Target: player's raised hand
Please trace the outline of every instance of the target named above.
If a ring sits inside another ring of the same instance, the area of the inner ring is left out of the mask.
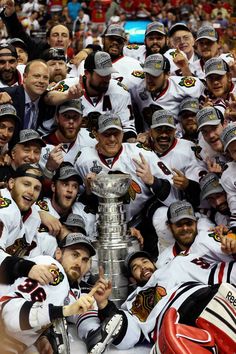
[[[5,8],[4,12],[6,16],[11,16],[15,11],[15,4],[14,0],[1,0],[0,4],[2,8],[3,7]]]
[[[65,91],[67,95],[67,99],[69,100],[73,99],[77,99],[81,97],[82,95],[83,97],[84,91],[80,83],[78,83],[74,85],[69,88],[69,90]]]
[[[11,96],[6,92],[1,92],[0,95],[0,104],[5,104],[9,103],[11,104],[13,103],[12,100]]]
[[[224,115],[224,118],[228,121],[236,121],[236,95],[232,93],[230,93],[230,96],[228,101],[226,101],[226,105],[227,105]]]
[[[149,164],[144,157],[142,153],[139,153],[140,159],[141,160],[139,160],[135,158],[132,159],[135,164],[136,168],[136,175],[141,178],[144,183],[148,185],[152,185],[154,182],[154,177],[152,174]]]
[[[206,158],[207,169],[209,172],[216,173],[222,173],[222,169],[221,165],[217,163],[214,159],[212,159],[209,157]]]
[[[46,168],[50,171],[55,171],[60,165],[64,160],[63,153],[63,144],[61,143],[54,147],[49,154],[46,165]]]
[[[185,190],[188,186],[189,185],[189,181],[184,174],[179,170],[175,168],[173,168],[172,171],[174,172],[173,177],[173,183],[176,188],[181,190]]]
[[[227,235],[222,235],[220,236],[221,246],[222,251],[227,254],[236,254],[236,234],[232,233],[228,233]]]
[[[55,271],[58,271],[58,267],[54,264],[46,265],[39,264],[35,264],[31,269],[28,274],[28,277],[37,281],[42,285],[45,285],[53,282],[54,281],[54,277]]]
[[[112,291],[112,284],[110,279],[106,279],[104,275],[104,270],[102,266],[100,266],[99,269],[99,277],[96,283],[95,284],[95,288],[94,297],[97,303],[99,309],[103,309],[107,305],[108,301],[108,299]]]

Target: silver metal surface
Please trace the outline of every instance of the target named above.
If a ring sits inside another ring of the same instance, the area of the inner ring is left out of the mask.
[[[98,265],[103,266],[105,278],[110,279],[112,283],[112,290],[111,299],[119,306],[124,302],[128,295],[128,280],[124,273],[124,261],[128,253],[135,249],[139,250],[139,245],[138,241],[127,234],[126,215],[126,210],[120,198],[126,193],[131,182],[131,175],[120,174],[108,175],[103,174],[96,177],[91,186],[93,193],[99,197],[99,201],[97,225],[97,230],[98,236],[97,240],[94,244],[97,251],[97,258],[93,257],[92,272],[94,275],[98,270]]]

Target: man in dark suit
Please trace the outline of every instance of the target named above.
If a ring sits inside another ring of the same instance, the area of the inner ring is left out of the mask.
[[[7,87],[0,89],[0,92],[5,92],[0,98],[0,104],[5,103],[12,103],[14,106],[21,121],[21,129],[39,129],[46,117],[50,117],[49,111],[46,109],[48,108],[45,104],[43,98],[48,86],[49,82],[49,71],[48,67],[44,61],[40,60],[35,60],[30,62],[26,65],[25,70],[23,76],[23,84],[19,86]]]

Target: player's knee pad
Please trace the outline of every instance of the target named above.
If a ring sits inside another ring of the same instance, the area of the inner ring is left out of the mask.
[[[151,350],[151,354],[207,354],[212,353],[217,354],[218,352],[216,347],[214,343],[214,340],[209,332],[201,329],[186,325],[178,323],[179,315],[174,308],[170,308],[165,315],[163,321],[161,329],[156,343]]]
[[[218,347],[221,354],[229,354],[236,353],[236,288],[228,283],[224,283],[219,287],[218,291],[205,308],[196,321],[197,326],[211,332],[214,337]]]

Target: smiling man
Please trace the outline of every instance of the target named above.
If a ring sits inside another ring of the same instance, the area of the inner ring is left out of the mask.
[[[46,92],[49,82],[49,71],[48,67],[44,61],[40,60],[35,60],[30,62],[26,65],[25,70],[23,76],[23,84],[18,86],[8,87],[2,88],[0,92],[5,92],[9,95],[7,97],[10,103],[11,100],[21,120],[21,129],[37,129],[42,121],[47,117],[46,110],[47,108],[43,100],[44,93]]]

